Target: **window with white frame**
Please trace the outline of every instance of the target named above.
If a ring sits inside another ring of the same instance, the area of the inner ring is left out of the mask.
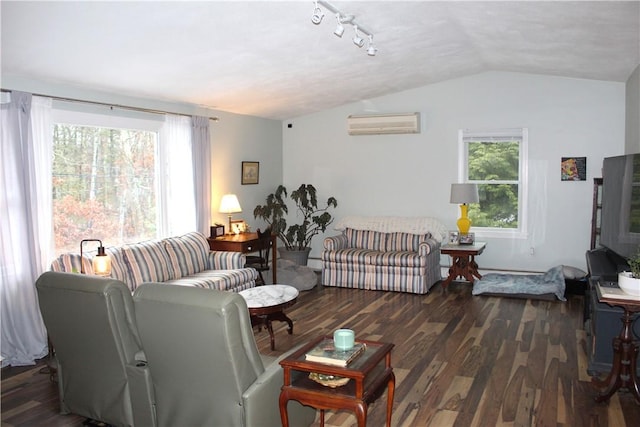
[[[468,212],[474,230],[481,232],[483,236],[496,236],[507,235],[514,237],[526,235],[527,172],[527,145],[528,133],[526,128],[516,129],[480,130],[459,130],[459,181],[478,184],[479,204],[470,204]]]
[[[100,238],[107,247],[167,236],[195,229],[195,208],[190,141],[190,122],[188,117],[178,118],[182,122],[176,127],[167,125],[174,117],[137,118],[54,109],[54,153],[52,173],[53,217],[55,247],[56,253],[77,252],[80,240],[88,238]],[[184,225],[184,229],[175,229],[175,224]]]

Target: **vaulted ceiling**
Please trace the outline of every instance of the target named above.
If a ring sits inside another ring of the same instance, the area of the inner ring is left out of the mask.
[[[319,26],[311,23],[314,1],[131,1],[127,2],[59,1],[34,2],[4,0],[0,2],[1,24],[1,77],[21,78],[144,98],[205,106],[221,110],[275,119],[285,119],[457,77],[495,70],[625,82],[640,62],[640,2],[604,1],[516,1],[512,2],[458,1],[331,1],[341,11],[355,16],[355,21],[372,33],[378,52],[374,57],[352,43],[353,30],[348,26],[342,38],[335,37],[336,16],[321,6],[325,16]]]

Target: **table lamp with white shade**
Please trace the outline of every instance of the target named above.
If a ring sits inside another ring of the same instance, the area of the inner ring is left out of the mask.
[[[458,229],[461,235],[468,235],[471,225],[471,221],[468,217],[468,203],[479,203],[479,198],[477,184],[471,183],[453,183],[451,187],[450,203],[456,203],[460,204],[461,216],[457,221]]]
[[[222,213],[228,214],[228,222],[229,228],[227,234],[233,234],[231,227],[231,218],[233,213],[238,213],[242,212],[242,210],[237,197],[235,194],[225,194],[222,198],[220,205],[219,212]]]

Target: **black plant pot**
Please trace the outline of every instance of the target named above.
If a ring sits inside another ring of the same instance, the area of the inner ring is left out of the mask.
[[[299,265],[306,266],[308,262],[309,252],[310,254],[311,249],[312,248],[308,247],[302,250],[288,250],[284,247],[279,247],[278,249],[281,259],[285,259],[293,262]]]

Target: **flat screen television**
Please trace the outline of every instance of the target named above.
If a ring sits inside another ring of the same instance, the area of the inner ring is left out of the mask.
[[[603,164],[603,178],[600,244],[621,257],[628,258],[635,254],[640,248],[640,154],[634,154],[605,158]]]

